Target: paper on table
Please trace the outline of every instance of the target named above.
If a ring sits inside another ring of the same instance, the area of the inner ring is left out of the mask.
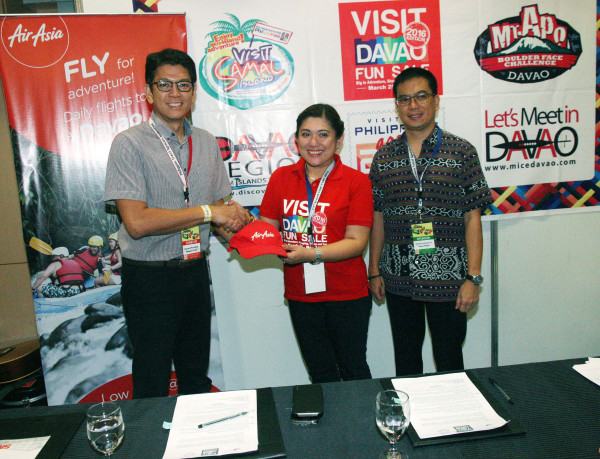
[[[237,454],[258,450],[257,401],[256,390],[245,390],[241,391],[221,392],[178,396],[165,453],[162,459],[177,459]],[[199,428],[199,425],[238,414],[246,411],[247,414],[234,417]]]
[[[50,436],[43,436],[45,437],[40,437],[20,439],[16,439],[0,440],[0,459],[35,459],[44,446],[50,438]]]
[[[572,366],[575,370],[588,379],[598,385],[600,385],[600,358],[594,358],[590,357],[586,363]]]
[[[413,378],[392,379],[394,388],[408,393],[411,411],[411,424],[421,439],[461,434],[468,432],[491,430],[504,425],[508,422],[499,416],[465,373],[452,373]]]

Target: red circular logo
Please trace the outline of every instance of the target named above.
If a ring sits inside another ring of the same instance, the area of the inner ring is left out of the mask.
[[[315,212],[315,213],[312,218],[312,223],[315,228],[316,229],[320,228],[325,227],[327,223],[327,219],[326,215],[322,212],[318,211],[320,212]]]
[[[2,44],[8,53],[14,60],[27,67],[38,68],[48,67],[59,61],[65,54],[69,45],[69,35],[67,27],[63,19],[59,16],[33,16],[31,17],[5,17],[2,22],[0,33]]]
[[[416,21],[407,25],[404,32],[404,37],[406,44],[414,48],[421,48],[427,45],[430,39],[430,32],[428,26],[422,22]]]

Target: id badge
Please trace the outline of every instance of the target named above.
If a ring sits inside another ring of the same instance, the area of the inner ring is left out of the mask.
[[[199,258],[201,257],[200,232],[199,224],[195,226],[181,231],[181,237],[183,252],[183,260],[189,260]]]
[[[303,264],[304,271],[305,293],[308,294],[316,293],[326,291],[325,274],[325,265],[326,264],[322,263],[315,265],[308,263]]]
[[[432,223],[420,223],[411,225],[412,235],[415,252],[417,254],[435,253],[436,249]]]

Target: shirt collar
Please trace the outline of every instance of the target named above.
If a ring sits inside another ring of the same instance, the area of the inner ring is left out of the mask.
[[[327,180],[339,178],[339,172],[342,162],[340,156],[337,154],[334,155],[335,164],[333,169],[329,175]],[[303,158],[299,158],[301,159],[292,166],[294,173],[298,174],[302,180],[304,180],[305,168],[305,162]]]
[[[430,134],[425,140],[422,145],[427,145],[432,147],[433,149],[437,143],[438,130],[440,129],[437,123],[436,123],[434,128]]]
[[[434,128],[432,131],[422,143],[422,146],[429,150],[434,148],[437,142],[438,130],[441,129],[436,122]],[[402,144],[406,150],[408,148],[408,143],[405,131],[402,136],[404,141]]]
[[[154,120],[157,130],[164,138],[169,139],[172,137],[177,138],[172,129],[168,127],[160,117],[153,111],[151,114],[151,118]],[[187,141],[188,136],[191,135],[191,126],[187,119],[188,118],[184,118],[184,130],[185,134],[183,143]]]

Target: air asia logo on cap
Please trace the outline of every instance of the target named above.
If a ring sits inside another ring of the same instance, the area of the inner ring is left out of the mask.
[[[267,231],[263,231],[265,232],[255,232],[250,238],[254,243],[256,239],[275,238],[275,233]]]
[[[2,20],[1,31],[1,40],[6,51],[14,60],[27,67],[38,68],[48,67],[59,61],[66,53],[69,43],[69,34],[66,24],[60,16],[32,16],[25,19],[21,17],[6,17]]]
[[[266,222],[260,220],[256,220],[248,224],[233,236],[230,241],[230,247],[226,250],[230,252],[236,249],[243,258],[251,258],[262,255],[273,254],[286,257],[288,253],[282,248],[283,243],[279,232],[276,227]]]
[[[494,77],[506,81],[520,83],[535,83],[555,78],[574,66],[582,52],[582,48],[580,34],[567,23],[550,14],[539,14],[537,5],[531,5],[522,8],[520,16],[503,19],[489,26],[478,38],[474,51],[475,57],[481,68]]]

